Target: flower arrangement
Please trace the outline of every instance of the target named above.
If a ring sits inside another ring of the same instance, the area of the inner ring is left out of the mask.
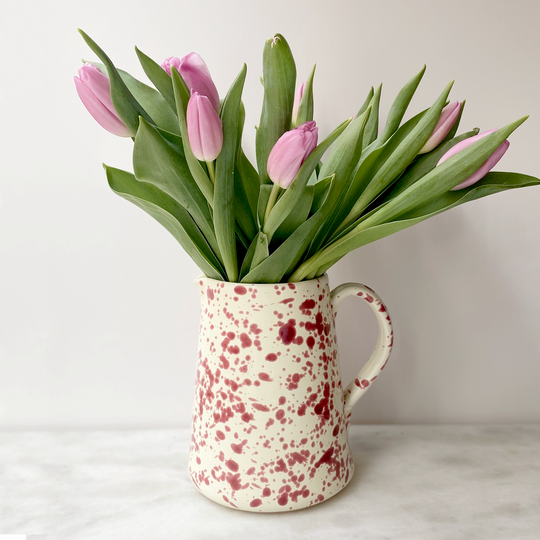
[[[76,89],[84,105],[99,124],[114,135],[133,138],[133,173],[105,166],[108,182],[113,191],[146,211],[170,231],[207,277],[230,282],[261,283],[295,282],[318,277],[350,251],[404,229],[465,202],[505,190],[540,184],[540,180],[523,174],[491,171],[509,147],[508,137],[527,117],[520,119],[500,129],[481,132],[477,129],[456,135],[465,103],[447,101],[453,82],[446,87],[431,107],[402,122],[409,104],[423,76],[425,67],[404,86],[393,102],[384,127],[379,128],[379,106],[382,88],[371,89],[356,115],[342,123],[320,143],[314,115],[313,87],[315,67],[296,93],[296,66],[287,41],[280,33],[266,41],[263,54],[264,97],[260,121],[256,131],[256,169],[244,153],[241,143],[245,114],[241,98],[247,69],[245,64],[222,101],[204,61],[195,52],[181,58],[172,57],[159,64],[136,48],[138,58],[154,89],[117,68],[94,40],[81,31],[83,38],[102,63],[86,62],[75,79]]]

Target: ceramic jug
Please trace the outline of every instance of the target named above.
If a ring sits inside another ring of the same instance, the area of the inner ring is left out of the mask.
[[[222,505],[252,512],[283,512],[312,506],[328,499],[343,489],[352,478],[354,465],[347,438],[352,407],[374,382],[388,360],[393,340],[391,322],[386,308],[378,296],[368,287],[353,283],[343,284],[330,292],[327,275],[320,278],[297,283],[263,284],[240,284],[201,278],[197,280],[201,295],[201,318],[189,468],[192,481],[204,495]],[[369,304],[378,321],[379,335],[374,352],[353,381],[343,389],[342,384],[334,319],[340,302],[349,296],[360,298]]]

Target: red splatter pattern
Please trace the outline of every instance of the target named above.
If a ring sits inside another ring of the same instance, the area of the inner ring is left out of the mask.
[[[334,320],[337,307],[342,297],[353,294],[365,301],[385,319],[388,333],[383,345],[389,353],[392,342],[390,320],[385,307],[373,291],[361,286],[353,290],[338,287],[331,295],[326,277],[296,284],[246,285],[220,282],[204,278],[198,281],[203,295],[190,455],[190,475],[197,488],[215,501],[230,507],[259,512],[270,512],[292,510],[320,503],[340,491],[352,478],[354,466],[347,439],[351,403],[367,390],[385,364],[387,358],[368,373],[363,370],[346,389],[342,388]]]

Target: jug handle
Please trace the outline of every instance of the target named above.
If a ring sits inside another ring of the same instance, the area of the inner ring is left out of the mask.
[[[350,296],[360,298],[367,302],[377,319],[378,325],[378,338],[374,349],[369,359],[363,366],[354,379],[344,390],[344,406],[345,418],[348,418],[354,405],[363,396],[385,366],[390,355],[393,343],[393,333],[391,320],[388,311],[379,296],[371,289],[364,285],[356,283],[345,283],[333,289],[330,296],[335,319],[340,304],[343,299]]]

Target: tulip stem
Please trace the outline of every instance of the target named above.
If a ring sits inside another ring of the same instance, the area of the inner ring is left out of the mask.
[[[214,162],[212,161],[208,161],[210,162],[205,162],[207,163],[208,171],[212,184],[215,184],[215,175]]]
[[[275,183],[274,184],[272,190],[269,197],[265,213],[264,219],[264,223],[266,223],[268,219],[272,209],[274,206],[281,188],[280,188],[279,184]]]

